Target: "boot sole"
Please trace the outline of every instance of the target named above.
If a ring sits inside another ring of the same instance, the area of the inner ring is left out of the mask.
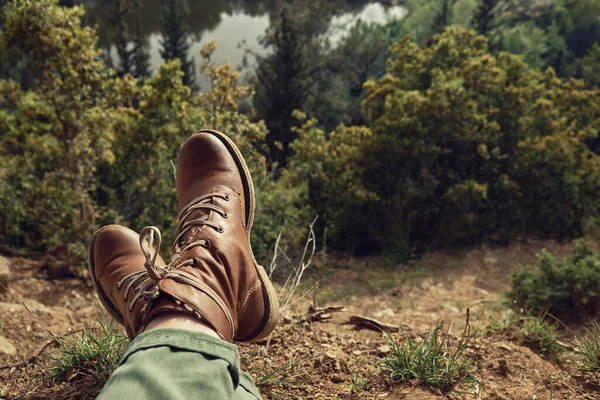
[[[103,230],[114,225],[107,225],[97,230],[94,235],[92,239],[89,247],[88,260],[88,270],[92,279],[93,284],[97,294],[100,300],[104,307],[115,320],[122,325],[124,325],[124,317],[110,299],[96,279],[94,259],[94,252],[95,242],[97,237]]]
[[[266,271],[256,260],[250,243],[251,231],[254,222],[255,206],[255,192],[250,172],[241,153],[235,144],[229,137],[222,133],[214,130],[202,130],[193,134],[205,133],[213,135],[223,143],[233,157],[239,170],[244,188],[244,192],[246,205],[246,228],[249,246],[255,267],[259,277],[263,291],[263,297],[265,305],[265,316],[258,330],[253,334],[245,338],[233,338],[237,341],[250,342],[256,342],[267,338],[274,329],[277,324],[279,315],[279,304],[278,297]]]

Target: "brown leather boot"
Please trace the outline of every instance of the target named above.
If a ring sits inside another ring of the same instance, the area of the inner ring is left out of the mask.
[[[125,326],[129,338],[132,339],[144,329],[149,320],[142,318],[142,309],[154,295],[155,282],[149,275],[144,265],[152,262],[159,268],[166,264],[154,250],[155,260],[147,259],[140,235],[128,228],[117,225],[109,225],[98,230],[93,237],[89,250],[89,264],[90,274],[96,290],[101,301],[109,313],[120,323]],[[147,251],[152,253],[153,249],[151,243],[145,245]]]
[[[172,309],[170,302],[162,303],[164,295],[170,296],[186,310],[207,322],[227,341],[258,341],[268,336],[275,327],[278,317],[278,300],[272,285],[263,267],[257,264],[250,246],[250,231],[253,223],[255,203],[253,183],[243,157],[233,142],[225,135],[217,131],[205,130],[196,133],[187,140],[180,152],[177,171],[177,194],[180,208],[178,234],[173,247],[174,253],[167,267],[167,271],[156,284],[162,297],[152,306],[147,318]]]

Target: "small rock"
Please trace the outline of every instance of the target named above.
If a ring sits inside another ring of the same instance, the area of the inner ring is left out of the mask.
[[[445,308],[450,311],[454,313],[459,313],[460,311],[457,307],[450,305],[445,305]]]
[[[395,315],[395,313],[392,308],[386,308],[373,314],[375,318],[381,318],[385,316],[389,316],[391,317]]]
[[[360,350],[356,350],[352,351],[352,354],[356,356],[358,356],[362,354],[362,351]]]
[[[9,355],[13,355],[16,353],[16,349],[5,337],[1,336],[0,337],[0,353],[6,354]]]
[[[23,299],[25,305],[33,312],[53,313],[53,311],[41,303],[35,300],[31,299]],[[16,303],[0,302],[0,311],[7,311],[11,313],[18,311],[26,312],[27,311],[23,305]]]
[[[381,315],[385,316],[389,316],[391,317],[395,315],[395,313],[392,308],[386,308],[380,312],[383,314]]]
[[[0,286],[0,294],[4,293],[5,291],[4,287],[9,288],[8,287],[8,283],[10,276],[10,271],[8,263],[8,259],[2,256],[0,256],[0,283],[5,287]]]
[[[332,359],[336,359],[337,357],[336,353],[333,351],[327,351],[325,354],[328,358]]]
[[[504,343],[498,343],[497,346],[498,348],[509,352],[513,350],[510,346]]]
[[[382,354],[386,354],[392,351],[389,345],[383,345],[379,347],[378,347],[377,351]]]

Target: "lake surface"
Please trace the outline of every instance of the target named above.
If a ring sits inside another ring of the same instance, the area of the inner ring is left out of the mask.
[[[243,58],[247,47],[258,53],[264,52],[258,42],[258,38],[263,35],[269,24],[269,15],[273,8],[273,0],[188,0],[190,13],[187,21],[193,34],[189,39],[192,43],[191,52],[195,58],[196,66],[200,65],[199,51],[206,42],[213,40],[217,41],[218,47],[213,58],[217,63],[231,62],[235,67],[241,68]],[[342,12],[332,20],[332,26],[351,26],[353,21],[359,19],[369,22],[384,22],[391,18],[402,18],[406,13],[406,9],[389,0],[385,2],[373,1],[347,0],[341,3]],[[150,47],[151,64],[153,69],[163,61],[159,53],[162,27],[161,20],[161,0],[142,0],[142,26]],[[111,10],[112,2],[105,0],[89,0],[84,2],[87,12],[87,22],[99,26],[100,46],[109,50],[114,63],[118,64],[118,58],[111,42],[111,27],[107,22],[106,16]],[[207,80],[197,72],[196,81],[202,89],[208,86]],[[343,36],[343,31],[337,30],[330,35],[333,44]],[[240,45],[245,40],[245,46]]]

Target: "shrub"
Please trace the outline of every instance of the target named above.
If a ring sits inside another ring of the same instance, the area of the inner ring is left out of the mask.
[[[211,86],[207,92],[193,95],[191,89],[184,85],[180,62],[176,60],[159,66],[154,76],[139,81],[128,75],[119,77],[102,63],[96,33],[92,28],[81,26],[83,7],[59,7],[57,0],[41,0],[36,2],[14,1],[2,8],[3,29],[0,33],[0,49],[25,68],[35,77],[30,90],[25,91],[13,80],[0,80],[0,162],[0,200],[4,205],[0,211],[0,242],[13,246],[45,250],[61,244],[68,245],[68,252],[78,264],[86,256],[85,248],[92,233],[98,226],[111,223],[125,224],[138,231],[145,225],[159,225],[167,239],[172,238],[177,222],[177,205],[173,170],[181,143],[194,131],[203,128],[218,129],[230,136],[243,153],[256,183],[258,210],[254,238],[258,257],[264,260],[279,231],[286,226],[285,241],[300,240],[306,220],[302,205],[306,206],[304,185],[291,186],[286,179],[274,180],[264,157],[267,130],[263,121],[254,121],[254,115],[241,113],[237,104],[252,97],[252,87],[238,84],[239,73],[229,64],[217,65],[210,59],[217,45],[212,41],[203,48],[201,70],[209,79]]]
[[[532,313],[540,315],[549,312],[555,315],[573,316],[596,310],[600,303],[600,255],[594,252],[581,240],[576,243],[571,256],[559,261],[544,249],[534,265],[517,268],[511,276],[511,288],[506,295],[508,300],[515,306]]]
[[[466,243],[484,237],[507,237],[516,232],[548,232],[563,236],[580,234],[585,217],[598,213],[596,200],[600,194],[599,158],[587,148],[586,141],[595,136],[600,124],[600,113],[589,106],[600,102],[599,92],[585,90],[582,82],[558,80],[552,70],[543,72],[529,68],[519,57],[504,53],[490,55],[486,38],[454,26],[433,37],[428,46],[421,48],[406,37],[391,47],[387,76],[365,83],[366,96],[363,107],[370,120],[374,139],[366,149],[368,172],[372,189],[396,217],[389,225],[405,224],[411,243],[436,244]]]
[[[364,127],[346,127],[342,125],[328,135],[318,127],[317,119],[309,119],[304,113],[296,112],[296,116],[303,124],[295,130],[299,137],[292,145],[295,155],[290,159],[288,172],[296,184],[308,182],[307,193],[308,199],[315,213],[327,222],[327,237],[340,248],[357,253],[378,246],[383,240],[377,228],[387,223],[384,219],[378,218],[377,197],[365,187],[364,176],[365,167],[361,160],[363,148],[370,139],[371,133],[369,129]],[[380,245],[376,250],[382,250]],[[363,223],[368,219],[370,223]]]
[[[453,26],[433,37],[424,48],[405,37],[390,47],[387,74],[379,79],[366,81],[363,109],[370,122],[368,127],[340,127],[328,134],[318,127],[317,121],[303,118],[304,124],[296,130],[299,137],[292,146],[295,153],[289,166],[308,182],[308,200],[326,223],[332,247],[359,253],[386,251],[397,253],[443,245],[466,244],[486,239],[506,242],[516,234],[540,233],[563,237],[580,235],[598,215],[597,199],[600,195],[600,158],[588,148],[600,128],[600,91],[586,89],[582,81],[560,81],[551,68],[544,72],[530,68],[520,57],[505,53],[489,54],[486,37]]]

